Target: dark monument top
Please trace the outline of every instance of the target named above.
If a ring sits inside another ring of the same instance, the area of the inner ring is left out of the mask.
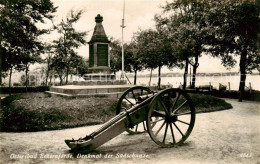
[[[95,26],[93,34],[91,40],[90,39],[89,43],[100,42],[106,43],[110,43],[110,42],[107,37],[106,35],[102,24],[103,18],[99,13],[95,18],[96,26]]]

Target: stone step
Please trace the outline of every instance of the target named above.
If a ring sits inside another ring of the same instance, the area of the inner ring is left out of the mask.
[[[88,86],[71,85],[67,85],[63,86],[52,86],[50,89],[50,91],[45,92],[54,96],[71,97],[81,97],[100,96],[115,97],[119,98],[126,90],[132,87],[134,87],[134,85],[96,85]],[[151,90],[155,90],[157,88],[155,87],[150,87]]]
[[[126,81],[120,80],[88,80],[84,81],[74,81],[73,80],[72,85],[81,85],[85,86],[94,85],[126,85]]]
[[[59,93],[57,92],[45,91],[46,94],[48,94],[52,96],[56,96],[68,98],[73,98],[77,97],[81,98],[88,97],[95,97],[93,96],[102,97],[109,97],[120,98],[121,96],[124,92],[120,92],[106,93],[102,93],[86,94],[78,94],[74,95],[70,94]]]
[[[57,96],[69,98],[73,98],[74,96],[70,94],[67,94],[55,92],[49,91],[47,91],[43,92],[52,96]]]
[[[85,86],[78,86],[70,85],[67,85],[63,86],[54,86],[50,88],[51,93],[52,92],[56,92],[65,94],[76,95],[88,95],[92,94],[93,95],[95,94],[110,93],[124,92],[125,91],[129,88],[133,87],[133,85],[103,85]]]

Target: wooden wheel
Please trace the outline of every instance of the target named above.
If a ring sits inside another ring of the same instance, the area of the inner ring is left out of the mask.
[[[192,102],[191,98],[188,94],[181,90],[171,88],[173,89],[167,89],[160,92],[154,97],[149,106],[149,109],[147,115],[147,126],[148,132],[152,140],[157,144],[163,147],[171,147],[176,145],[180,145],[187,139],[191,132],[194,126],[195,120],[195,109]]]
[[[130,88],[124,92],[124,93],[120,98],[117,104],[116,109],[116,114],[118,114],[123,111],[126,110],[130,109],[130,108],[139,103],[138,98],[139,96],[146,95],[152,92],[151,91],[149,88],[141,86],[137,86]],[[146,121],[142,122],[132,128],[127,129],[127,132],[130,134],[134,134],[141,133],[146,131]]]

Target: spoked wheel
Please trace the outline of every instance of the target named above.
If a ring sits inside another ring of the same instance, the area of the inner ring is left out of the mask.
[[[163,147],[172,147],[176,145],[180,145],[187,139],[191,132],[194,126],[195,120],[195,109],[193,105],[192,101],[189,95],[182,90],[176,89],[170,88],[172,89],[167,89],[160,92],[156,95],[149,106],[149,110],[147,114],[147,126],[148,132],[153,141],[157,144]]]
[[[152,92],[151,91],[149,88],[141,86],[136,86],[131,88],[130,88],[124,92],[124,93],[120,98],[117,104],[116,109],[116,114],[118,114],[121,112],[129,109],[140,102],[138,102],[138,97],[144,95],[146,95]],[[146,121],[145,121],[143,122],[142,122],[132,128],[127,129],[127,132],[130,134],[135,134],[145,132],[147,131],[146,125]]]

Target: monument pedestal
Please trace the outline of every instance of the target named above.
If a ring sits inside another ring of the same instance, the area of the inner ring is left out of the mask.
[[[73,85],[61,86],[54,86],[50,88],[50,91],[47,91],[48,94],[66,97],[82,97],[98,95],[103,96],[108,96],[119,97],[124,91],[133,86],[134,85],[127,85],[126,81],[118,80],[115,79],[115,75],[111,73],[110,65],[109,44],[110,42],[107,37],[104,30],[102,23],[103,17],[98,14],[95,18],[96,24],[91,40],[88,42],[89,46],[89,74],[84,75],[84,81],[73,81]]]
[[[96,73],[93,73],[89,74],[85,74],[83,78],[85,79],[83,80],[91,80],[91,81],[95,80],[110,81],[115,80],[115,75],[113,74],[106,74],[102,73],[94,74]]]
[[[86,80],[111,80],[115,79],[115,76],[111,74],[110,63],[109,46],[110,42],[107,37],[106,35],[102,24],[103,18],[102,16],[98,14],[95,18],[96,25],[91,39],[88,43],[89,45],[89,69],[90,74],[86,74],[84,78]]]
[[[126,81],[120,80],[87,80],[85,81],[73,81],[73,83],[71,84],[76,85],[86,86],[101,85],[126,85],[127,83]]]
[[[100,85],[84,86],[70,85],[67,85],[63,86],[54,86],[50,88],[50,91],[45,91],[45,93],[49,94],[52,96],[59,96],[67,98],[84,97],[99,96],[114,97],[118,98],[129,88],[133,87],[133,85]]]

